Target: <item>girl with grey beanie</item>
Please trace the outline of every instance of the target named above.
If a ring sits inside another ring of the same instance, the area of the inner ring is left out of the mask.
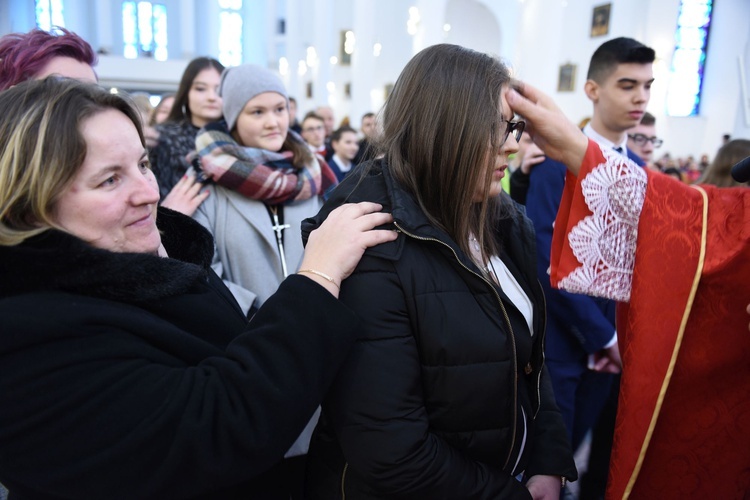
[[[335,175],[323,160],[313,155],[301,137],[289,129],[288,95],[283,82],[274,72],[256,65],[247,64],[223,70],[219,90],[222,102],[224,120],[207,125],[196,135],[196,148],[204,174],[212,179],[211,194],[193,217],[211,232],[215,240],[214,269],[225,282],[243,309],[250,316],[272,295],[288,274],[307,271],[299,269],[303,253],[300,227],[302,220],[317,213],[322,203],[322,195],[336,184]],[[277,489],[268,493],[268,498],[302,498],[306,456],[311,435],[318,418],[318,411],[281,462],[275,465],[267,476],[275,479],[267,483]]]

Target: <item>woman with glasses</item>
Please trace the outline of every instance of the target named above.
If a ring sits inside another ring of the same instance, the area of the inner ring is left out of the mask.
[[[323,222],[332,209],[350,200],[377,201],[392,213],[400,238],[366,253],[350,278],[342,286],[340,298],[362,318],[362,339],[356,344],[323,403],[323,413],[311,443],[307,485],[312,498],[558,498],[562,482],[577,476],[564,424],[555,403],[544,364],[544,299],[536,274],[534,234],[531,223],[502,190],[501,183],[524,128],[505,99],[511,82],[508,69],[495,58],[462,47],[444,44],[426,48],[409,62],[396,83],[383,111],[382,157],[342,181],[318,216],[303,228],[303,236]]]

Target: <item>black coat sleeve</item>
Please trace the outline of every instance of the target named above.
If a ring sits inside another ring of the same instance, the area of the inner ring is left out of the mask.
[[[256,314],[249,327],[223,349],[216,348],[210,356],[194,355],[197,339],[183,330],[137,307],[116,303],[77,312],[85,301],[77,296],[52,294],[34,300],[46,310],[16,307],[16,312],[2,318],[3,339],[0,354],[0,481],[21,497],[24,491],[29,498],[185,498],[247,482],[280,460],[314,412],[356,337],[359,323],[355,315],[321,287],[304,276],[290,276]],[[152,329],[147,338],[122,326],[136,324]],[[28,340],[45,330],[44,342]]]
[[[542,370],[540,385],[540,408],[535,419],[534,434],[531,439],[532,451],[525,475],[529,477],[536,475],[556,475],[563,476],[572,481],[576,480],[578,476],[567,432],[560,412],[555,402],[551,381],[545,365]]]
[[[525,205],[530,183],[530,175],[522,172],[520,167],[511,173],[510,182],[510,195],[513,200],[520,204]]]

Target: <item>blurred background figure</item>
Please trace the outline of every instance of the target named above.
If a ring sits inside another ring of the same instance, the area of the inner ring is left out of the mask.
[[[526,195],[529,185],[529,175],[533,166],[540,164],[546,159],[544,152],[534,143],[529,133],[524,132],[519,142],[519,150],[513,160],[511,167],[513,171],[511,175],[505,177],[509,179],[507,191],[516,202],[526,205]]]
[[[375,157],[375,147],[374,142],[377,135],[377,119],[375,113],[371,112],[367,112],[362,117],[360,127],[362,136],[359,142],[359,148],[354,160],[355,164],[363,163]]]
[[[169,93],[162,96],[158,104],[154,107],[149,120],[149,125],[152,126],[163,123],[167,120],[173,106],[175,97],[175,93]]]
[[[142,123],[144,126],[148,124],[149,120],[154,108],[151,102],[147,93],[143,92],[136,92],[129,94],[129,96],[133,103],[140,114]]]
[[[700,184],[708,184],[720,187],[725,187],[748,186],[748,183],[739,183],[732,178],[731,173],[731,168],[737,163],[750,155],[750,140],[740,139],[735,139],[727,142],[719,149],[714,159],[705,170],[700,178],[697,182]]]
[[[334,154],[328,164],[336,176],[340,183],[356,164],[354,160],[358,152],[360,147],[357,141],[357,136],[356,132],[353,128],[346,126],[342,126],[333,132],[331,139],[331,144],[334,150]]]
[[[312,111],[306,114],[302,122],[302,127],[301,136],[309,146],[313,153],[325,158],[327,152],[325,144],[325,126],[323,118],[316,113]]]
[[[627,147],[641,158],[647,167],[658,170],[654,165],[653,158],[653,152],[663,144],[663,140],[657,137],[655,124],[656,120],[654,116],[649,112],[645,112],[642,117],[640,123],[631,129],[627,131],[628,137]]]
[[[331,135],[335,127],[335,117],[333,108],[329,106],[319,106],[315,109],[315,113],[323,119],[325,130],[325,138],[324,142],[326,149],[325,160],[329,161],[333,154],[333,150],[330,141]]]

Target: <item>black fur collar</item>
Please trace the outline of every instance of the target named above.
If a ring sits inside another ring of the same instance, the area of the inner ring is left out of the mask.
[[[133,253],[117,253],[94,248],[77,238],[61,231],[49,230],[17,246],[0,248],[0,298],[29,293],[49,291],[62,291],[134,303],[148,301],[184,293],[198,280],[206,280],[213,253],[213,242],[209,233],[199,224],[188,217],[160,207],[157,222],[162,235],[162,241],[171,258],[162,258],[154,255]]]

